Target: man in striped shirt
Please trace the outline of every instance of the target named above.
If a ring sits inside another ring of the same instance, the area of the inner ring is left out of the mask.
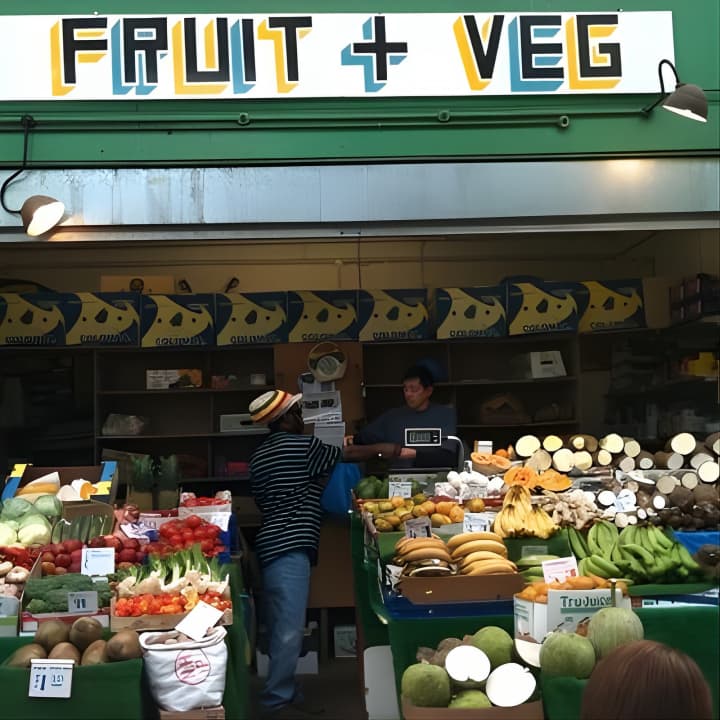
[[[340,448],[323,443],[316,437],[302,434],[304,429],[300,401],[302,396],[276,390],[265,393],[251,403],[249,409],[253,422],[267,425],[271,433],[253,455],[250,462],[251,490],[262,515],[262,525],[257,535],[255,548],[262,571],[265,622],[269,638],[269,668],[260,704],[267,718],[300,718],[323,712],[305,704],[295,678],[295,668],[301,652],[305,626],[311,567],[317,560],[322,512],[320,500],[326,482],[335,465],[341,460],[359,461],[375,457],[397,457],[406,455],[407,450],[390,443]]]

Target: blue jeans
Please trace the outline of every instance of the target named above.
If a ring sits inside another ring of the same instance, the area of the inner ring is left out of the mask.
[[[262,569],[265,619],[269,640],[269,665],[267,678],[261,697],[261,704],[267,708],[275,708],[300,699],[294,671],[301,653],[305,627],[310,578],[310,559],[305,551],[296,551],[281,555]]]

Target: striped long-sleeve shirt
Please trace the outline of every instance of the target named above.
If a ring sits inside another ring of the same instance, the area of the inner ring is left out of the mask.
[[[316,563],[322,513],[320,501],[323,490],[323,481],[341,458],[341,449],[323,443],[314,436],[299,435],[273,431],[254,453],[250,462],[251,488],[255,501],[262,514],[262,525],[256,537],[256,551],[261,564],[266,565],[283,553],[304,549],[309,555],[312,563]]]

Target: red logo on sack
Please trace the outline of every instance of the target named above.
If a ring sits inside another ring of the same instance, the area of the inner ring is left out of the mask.
[[[179,681],[185,684],[192,685],[198,685],[206,680],[210,672],[211,666],[207,657],[203,651],[199,649],[181,651],[178,655],[175,662],[175,674]]]

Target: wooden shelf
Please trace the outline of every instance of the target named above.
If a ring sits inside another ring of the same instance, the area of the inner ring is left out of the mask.
[[[575,419],[569,420],[552,420],[540,422],[533,422],[521,424],[477,424],[457,423],[457,428],[485,428],[489,429],[506,428],[516,428],[543,427],[561,425],[576,425],[579,421]]]
[[[243,392],[263,392],[273,388],[271,385],[245,385],[232,388],[180,388],[158,389],[139,389],[117,390],[100,390],[96,393],[100,396],[117,396],[140,395],[187,395],[220,394],[229,394]]]
[[[546,378],[502,379],[484,379],[458,380],[446,382],[438,382],[433,385],[436,387],[464,387],[481,386],[514,385],[553,384],[567,382],[573,382],[577,379],[575,375]],[[399,390],[402,386],[399,384],[381,384],[373,383],[362,386],[368,389],[390,389]]]
[[[713,376],[708,377],[702,376],[692,376],[690,377],[676,378],[644,389],[612,391],[607,393],[606,397],[611,398],[616,398],[639,397],[659,394],[680,389],[699,388],[705,385],[715,385],[720,382],[720,378]]]
[[[102,435],[96,436],[96,441],[131,440],[157,440],[164,439],[193,438],[204,439],[208,438],[241,437],[256,437],[267,434],[266,432],[259,430],[256,432],[235,432],[181,433],[159,434],[123,435]]]

